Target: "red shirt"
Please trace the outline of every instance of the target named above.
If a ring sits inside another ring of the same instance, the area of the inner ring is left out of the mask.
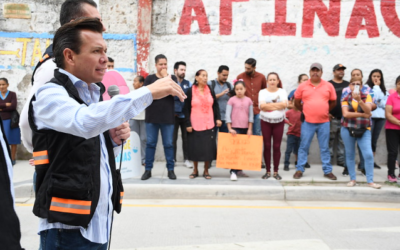
[[[214,101],[209,88],[208,87],[204,88],[203,95],[201,94],[196,85],[192,86],[192,99],[191,103],[192,107],[191,112],[191,116],[190,118],[192,126],[195,131],[203,131],[211,129],[215,127],[214,118],[213,105]]]
[[[255,72],[253,76],[249,76],[244,72],[237,76],[238,80],[242,78],[246,86],[246,90],[245,95],[250,98],[253,102],[253,111],[254,115],[256,115],[260,113],[260,111],[258,101],[258,95],[260,91],[261,90],[266,88],[266,79],[264,75],[260,73],[256,72]]]
[[[329,122],[329,101],[336,101],[337,96],[335,89],[332,84],[328,82],[321,79],[320,85],[314,86],[311,82],[311,80],[309,80],[300,84],[295,93],[295,99],[301,99],[303,103],[303,112],[305,116],[305,120],[309,123],[322,123]]]
[[[286,119],[285,123],[289,123],[288,122],[292,124],[292,126],[289,126],[288,130],[287,135],[294,135],[298,137],[302,136],[301,135],[301,112],[297,110],[291,109],[286,112]]]

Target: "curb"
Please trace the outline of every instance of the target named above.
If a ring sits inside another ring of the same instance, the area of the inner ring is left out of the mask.
[[[270,200],[293,201],[333,201],[356,202],[373,202],[400,203],[400,188],[390,188],[386,187],[380,190],[373,189],[368,187],[355,187],[351,188],[341,187],[327,187],[315,186],[311,187],[277,186],[248,186],[216,185],[178,185],[172,184],[168,185],[162,184],[124,184],[124,199],[199,199],[222,200]],[[32,189],[32,185],[27,184],[15,187],[15,198],[34,198],[34,194]]]

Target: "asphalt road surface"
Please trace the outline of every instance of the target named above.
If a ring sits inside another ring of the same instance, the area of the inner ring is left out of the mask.
[[[386,203],[308,202],[210,200],[124,200],[124,206],[121,215],[116,215],[115,219],[111,249],[118,250],[128,249],[145,250],[228,250],[244,249],[261,250],[269,249],[278,250],[282,249],[297,250],[365,250],[369,249],[390,250],[396,250],[400,249],[399,235],[400,231],[400,204]],[[37,234],[38,220],[32,213],[33,199],[23,203],[17,203],[16,209],[20,219],[22,235],[22,246],[28,250],[38,249],[39,238]]]

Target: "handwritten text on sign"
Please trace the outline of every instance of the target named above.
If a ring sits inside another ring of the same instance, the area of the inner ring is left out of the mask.
[[[219,133],[218,138],[217,163],[217,168],[246,170],[261,171],[262,151],[262,136],[257,136],[239,135],[233,136],[228,133]]]

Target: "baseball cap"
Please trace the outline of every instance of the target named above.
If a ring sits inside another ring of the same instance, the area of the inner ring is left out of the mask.
[[[346,67],[345,66],[341,64],[338,64],[334,66],[333,71],[340,69],[344,69],[345,71]]]
[[[322,71],[323,69],[322,65],[319,63],[313,63],[312,65],[311,63],[310,69],[316,68]]]

